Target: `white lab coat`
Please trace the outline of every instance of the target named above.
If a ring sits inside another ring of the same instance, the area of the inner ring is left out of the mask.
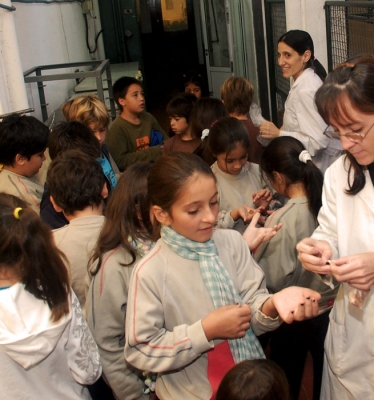
[[[283,121],[283,126],[280,132],[280,136],[291,136],[301,141],[312,157],[314,164],[324,173],[327,168],[341,155],[342,149],[340,140],[336,139],[330,139],[323,133],[327,126],[317,110],[314,99],[317,90],[322,85],[322,81],[318,76],[311,68],[306,68],[293,84],[287,98],[285,105],[285,111]]]
[[[321,395],[321,400],[343,400],[374,399],[374,287],[369,293],[362,310],[350,304],[348,300],[348,293],[351,288],[347,283],[343,283],[340,288],[333,308],[330,314],[330,324],[325,343],[325,357],[324,372]],[[347,172],[350,161],[343,155],[326,172],[323,193],[323,204],[318,217],[319,226],[312,235],[313,238],[328,240],[333,250],[332,258],[374,251],[374,188],[368,171],[365,172],[366,185],[357,195],[348,195],[344,192],[347,187]]]

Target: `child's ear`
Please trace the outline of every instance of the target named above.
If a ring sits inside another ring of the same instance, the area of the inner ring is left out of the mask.
[[[63,212],[63,209],[57,205],[52,196],[50,196],[50,200],[52,205],[56,212]]]
[[[101,196],[104,200],[105,199],[108,197],[109,193],[107,185],[107,183],[104,183],[103,188],[102,186]]]
[[[126,104],[126,100],[123,98],[118,98],[118,102],[123,108]]]
[[[161,207],[157,206],[152,206],[151,208],[153,212],[154,216],[157,220],[157,221],[163,225],[169,226],[172,222],[172,218],[170,216],[168,212],[164,211]]]
[[[19,154],[16,154],[15,158],[14,160],[17,165],[22,166],[24,165],[26,161],[26,157],[23,156]]]

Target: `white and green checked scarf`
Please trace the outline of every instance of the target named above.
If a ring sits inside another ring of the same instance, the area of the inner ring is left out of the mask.
[[[241,299],[228,272],[219,259],[217,249],[213,240],[211,239],[203,243],[193,241],[186,238],[179,234],[170,227],[162,226],[161,232],[161,236],[171,249],[184,258],[192,260],[199,260],[201,273],[206,287],[216,309],[223,306],[241,303]],[[265,358],[262,348],[253,332],[251,328],[247,330],[245,337],[237,339],[229,339],[228,341],[235,363],[238,363],[247,359],[254,359]]]

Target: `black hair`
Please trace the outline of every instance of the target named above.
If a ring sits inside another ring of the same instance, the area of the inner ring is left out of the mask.
[[[118,107],[122,112],[123,108],[119,101],[120,98],[124,99],[126,97],[129,87],[134,84],[138,85],[141,87],[143,87],[141,82],[137,79],[132,77],[126,76],[124,76],[115,81],[113,85],[113,96],[116,103]]]
[[[242,146],[249,154],[250,150],[250,142],[248,133],[245,127],[241,121],[234,117],[225,117],[217,121],[212,127],[209,132],[209,135],[207,139],[207,146],[211,155],[215,160],[217,155],[222,154],[227,154],[236,148],[237,145]]]
[[[274,180],[273,173],[276,172],[283,174],[286,178],[287,182],[287,186],[299,182],[304,185],[309,209],[316,221],[319,210],[322,205],[322,196],[323,176],[320,170],[314,164],[310,159],[305,163],[299,160],[299,154],[306,149],[299,140],[290,136],[282,136],[272,140],[264,150],[260,158],[260,168],[262,172],[266,174],[270,181]]]
[[[197,86],[201,89],[202,95],[200,96],[204,97],[209,95],[207,84],[205,80],[202,75],[196,71],[192,70],[191,70],[183,74],[182,75],[182,91],[184,91],[187,85],[192,84],[196,85]]]
[[[283,42],[297,52],[301,57],[307,49],[311,52],[311,56],[309,60],[306,64],[305,68],[312,68],[322,81],[324,81],[327,75],[327,73],[325,69],[319,61],[315,59],[314,52],[314,46],[313,41],[309,33],[305,31],[301,30],[291,30],[281,35],[277,43]]]
[[[17,154],[28,159],[29,160],[32,156],[45,150],[47,146],[49,131],[47,126],[33,116],[26,116],[12,115],[2,120],[0,124],[0,163],[6,166],[13,166]]]
[[[230,370],[224,377],[219,386],[216,396],[216,400],[290,400],[289,387],[285,373],[275,362],[267,359],[257,359],[255,360],[246,360],[239,363]]]
[[[78,150],[70,150],[65,152],[59,157],[53,160],[49,167],[46,180],[50,195],[58,206],[61,207],[66,215],[72,215],[77,211],[81,211],[90,206],[94,206],[98,207],[103,203],[102,192],[106,180],[101,166],[97,160]]]
[[[59,155],[68,150],[74,150],[72,149],[80,150],[87,155],[98,159],[101,155],[100,144],[98,140],[87,125],[77,121],[72,121],[70,122],[63,122],[52,128],[49,136],[48,145],[50,158],[53,160]]]
[[[193,94],[187,93],[180,93],[171,99],[166,108],[166,112],[169,117],[177,116],[185,118],[187,123],[189,123],[190,116],[194,105],[197,99]]]

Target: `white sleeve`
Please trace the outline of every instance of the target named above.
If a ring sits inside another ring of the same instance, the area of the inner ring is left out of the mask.
[[[102,369],[98,349],[96,344],[85,320],[84,320],[79,301],[72,289],[71,294],[71,320],[69,326],[65,329],[69,329],[69,337],[64,349],[67,353],[68,365],[75,380],[79,383],[85,385],[93,384],[101,375]]]

